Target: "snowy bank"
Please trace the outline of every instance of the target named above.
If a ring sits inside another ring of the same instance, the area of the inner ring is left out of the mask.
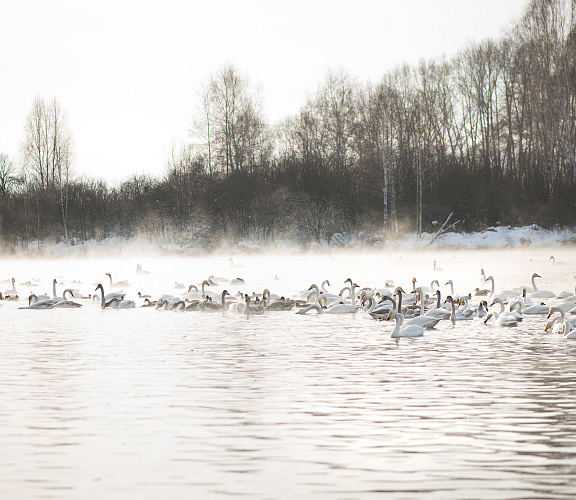
[[[277,249],[287,252],[300,252],[304,249],[311,251],[329,251],[334,249],[355,248],[373,249],[384,248],[417,250],[422,249],[485,249],[576,246],[576,230],[559,229],[546,230],[536,225],[521,227],[492,227],[480,232],[466,233],[457,232],[433,233],[390,235],[385,239],[381,234],[363,233],[352,235],[337,233],[331,236],[330,242],[310,242],[305,245],[289,240],[266,241],[254,240],[245,240],[207,248],[204,242],[192,239],[183,239],[176,235],[153,240],[142,237],[126,238],[117,237],[70,244],[33,242],[16,250],[5,251],[3,255],[56,257],[77,256],[96,257],[128,255],[132,256],[193,255],[222,252],[231,253],[267,251]]]

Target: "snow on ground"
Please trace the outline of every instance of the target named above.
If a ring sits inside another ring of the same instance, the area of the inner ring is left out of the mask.
[[[506,226],[492,227],[480,232],[467,233],[449,232],[443,234],[431,233],[422,233],[419,237],[414,233],[389,236],[385,241],[381,235],[371,234],[347,235],[339,233],[333,235],[329,243],[308,243],[304,248],[311,251],[328,251],[338,248],[392,248],[417,250],[422,249],[484,249],[576,246],[576,230],[561,229],[547,230],[535,225],[520,227],[512,227]],[[244,240],[234,244],[223,245],[217,249],[207,250],[205,246],[189,240],[185,242],[179,241],[177,237],[168,238],[164,241],[137,237],[133,238],[110,238],[73,244],[57,243],[45,244],[34,242],[23,248],[11,252],[5,251],[3,255],[23,256],[32,256],[36,254],[48,257],[82,256],[91,257],[116,256],[129,253],[133,255],[158,256],[170,254],[195,255],[217,251],[234,252],[256,252],[274,248],[289,252],[293,251],[298,252],[302,251],[303,245],[289,240],[270,242],[252,241]]]

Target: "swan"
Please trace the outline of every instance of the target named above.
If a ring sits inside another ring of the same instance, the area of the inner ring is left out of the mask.
[[[283,298],[276,295],[271,295],[269,289],[264,289],[263,294],[263,299],[265,302],[265,307],[267,311],[282,311],[291,310],[294,306],[296,302],[292,300]]]
[[[349,278],[344,281],[344,283],[350,283],[349,287],[350,291],[350,298],[351,304],[355,305],[356,303],[356,297],[355,290],[358,286],[357,284],[353,282],[351,278]]]
[[[225,298],[229,294],[227,290],[223,290],[220,297],[220,302],[211,301],[201,302],[201,310],[208,312],[223,312],[228,310],[228,306]]]
[[[116,288],[129,287],[130,285],[128,281],[126,280],[115,282],[113,281],[111,273],[103,273],[108,276],[110,281],[110,287],[112,288]]]
[[[487,276],[486,281],[491,281],[491,290],[489,295],[493,300],[496,298],[500,298],[503,302],[507,300],[508,300],[509,297],[514,297],[517,293],[516,291],[512,290],[506,290],[497,294],[495,294],[495,281],[493,276]]]
[[[12,288],[8,289],[7,288],[4,292],[5,297],[7,295],[12,296],[16,296],[18,292],[17,291],[15,288],[15,277],[11,278],[11,282]]]
[[[435,261],[433,261],[433,272],[441,272],[445,271],[441,268],[437,266],[437,262]]]
[[[441,306],[441,293],[439,289],[436,292],[437,299],[435,308],[428,309],[425,314],[425,316],[438,317],[441,319],[449,319],[452,312]]]
[[[560,292],[557,296],[558,299],[573,301],[576,300],[576,288],[575,286],[575,291],[572,292],[568,291],[564,291]]]
[[[533,292],[529,293],[531,297],[542,298],[556,298],[556,294],[554,292],[547,290],[539,290],[536,285],[535,280],[536,277],[541,278],[540,274],[534,273],[533,272],[532,278]]]
[[[576,329],[574,329],[574,326],[566,322],[563,323],[562,333],[563,339],[576,339]]]
[[[423,315],[425,316],[417,316],[404,323],[407,325],[417,325],[422,327],[426,329],[432,329],[440,322],[442,318],[438,317],[433,317]]]
[[[521,314],[546,314],[549,310],[549,306],[543,303],[530,306],[524,308],[521,301],[514,301],[514,308]]]
[[[419,337],[424,335],[424,327],[414,324],[409,324],[403,325],[404,321],[404,316],[400,313],[393,311],[389,311],[387,318],[388,320],[394,318],[396,323],[391,335],[392,338],[407,337]]]
[[[490,290],[484,288],[482,289],[478,287],[474,289],[476,290],[474,295],[479,296],[487,296],[490,292]],[[482,279],[481,282],[483,286],[487,280],[484,269],[482,267],[481,271],[481,275]]]
[[[500,305],[500,310],[498,313],[498,317],[502,318],[504,316],[509,316],[513,317],[517,321],[522,321],[523,317],[522,313],[516,310],[516,306],[519,301],[515,301],[512,303],[510,305],[509,311],[506,311],[504,302],[498,297],[493,300],[492,305]]]
[[[454,293],[454,287],[453,280],[449,280],[444,284],[450,286],[450,296],[454,298],[452,299],[458,299],[464,296],[466,295],[464,295],[459,293],[457,294]]]
[[[306,307],[295,312],[297,314],[303,315],[314,309],[319,313],[332,314],[346,314],[355,313],[360,307],[355,305],[349,304],[336,304],[336,305],[326,309],[322,308],[319,303],[313,303]]]
[[[253,315],[260,315],[264,314],[265,310],[264,306],[258,305],[251,305],[250,302],[250,298],[247,293],[246,295],[245,293],[245,304],[244,313],[246,316]]]
[[[128,300],[124,300],[116,296],[107,301],[107,297],[105,294],[104,289],[102,284],[97,284],[95,291],[100,290],[101,294],[101,309],[110,308],[118,309],[121,308],[134,308],[135,306],[134,301]]]
[[[232,285],[243,285],[245,284],[245,280],[241,278],[237,277],[235,278],[233,278],[228,282]]]
[[[566,265],[566,263],[561,261],[556,261],[554,256],[550,256],[549,260],[552,260],[552,265]]]
[[[51,309],[58,301],[53,299],[47,298],[49,299],[38,300],[38,297],[34,294],[30,294],[29,299],[29,306],[22,306],[18,309],[39,309],[37,310]]]
[[[553,306],[549,308],[549,310],[547,318],[548,319],[555,313],[559,313],[560,315],[559,322],[562,323],[566,322],[570,323],[573,327],[576,327],[576,317],[572,318],[566,319],[566,313],[567,311],[561,307],[557,306]]]
[[[507,315],[503,314],[499,314],[495,312],[489,312],[483,324],[488,324],[489,320],[494,317],[494,322],[495,326],[504,327],[511,327],[519,325],[517,321],[514,317]]]
[[[383,296],[378,303],[372,296],[365,296],[363,299],[364,304],[368,300],[369,304],[366,311],[373,319],[382,319],[383,316],[388,314],[392,310],[396,310],[396,302],[393,298],[388,295]]]
[[[451,311],[450,320],[453,324],[457,321],[466,320],[473,320],[473,311],[470,309],[466,310],[466,312],[456,311],[454,301],[452,296],[447,296],[446,301],[451,304]]]
[[[435,291],[434,285],[435,283],[438,287],[440,287],[439,282],[437,279],[433,280],[432,280],[429,287],[423,286],[417,288],[421,288],[423,292],[430,293],[435,293],[436,289]],[[418,289],[414,286],[416,282],[416,278],[414,278],[413,281],[413,290],[417,290]]]
[[[73,296],[72,290],[70,289],[66,289],[63,293],[63,300],[58,300],[53,306],[53,308],[77,308],[82,306],[78,303],[71,300],[66,299],[66,293],[70,293],[71,296]]]
[[[477,311],[477,317],[479,318],[483,318],[487,316],[488,312],[488,306],[487,301],[484,300],[479,303]]]

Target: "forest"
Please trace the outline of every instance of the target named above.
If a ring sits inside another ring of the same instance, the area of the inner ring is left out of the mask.
[[[248,78],[231,65],[222,66],[197,93],[197,111],[191,118],[189,141],[174,147],[161,176],[136,175],[116,186],[74,174],[73,136],[63,105],[57,100],[34,99],[26,120],[20,157],[12,158],[0,151],[0,229],[3,243],[12,248],[46,241],[73,244],[115,236],[130,238],[138,234],[160,241],[170,238],[205,249],[216,248],[222,241],[268,241],[287,240],[304,246],[313,242],[331,242],[343,235],[359,235],[367,241],[382,241],[403,232],[435,232],[449,216],[455,231],[481,230],[491,226],[537,224],[545,228],[576,226],[576,0],[532,0],[515,25],[499,38],[470,43],[449,60],[444,57],[395,68],[376,82],[360,82],[344,70],[330,72],[294,115],[274,124],[265,122],[264,103]]]

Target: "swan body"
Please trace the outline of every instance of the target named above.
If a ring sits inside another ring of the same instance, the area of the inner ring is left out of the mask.
[[[424,335],[424,327],[414,324],[409,324],[403,325],[404,321],[404,316],[400,313],[392,311],[388,314],[387,319],[394,318],[396,323],[391,335],[392,338],[409,337],[419,337]]]
[[[513,318],[517,321],[522,321],[523,317],[522,313],[516,310],[516,307],[520,301],[516,301],[510,304],[509,311],[506,311],[505,306],[502,300],[498,297],[493,300],[492,305],[500,305],[500,310],[497,315],[501,318],[505,316],[509,316]]]
[[[556,298],[556,294],[554,292],[547,290],[539,290],[536,285],[535,280],[536,277],[541,278],[540,274],[534,273],[533,272],[532,278],[533,292],[530,293],[531,297],[542,298]]]
[[[562,334],[564,339],[576,339],[576,330],[573,325],[567,322],[563,322]]]
[[[426,329],[432,329],[440,322],[442,318],[438,317],[434,318],[435,317],[425,316],[417,316],[404,323],[407,325],[418,325]]]
[[[114,297],[108,301],[102,284],[97,284],[95,291],[100,290],[101,294],[101,309],[110,308],[117,309],[134,308],[135,306],[134,301],[128,300],[123,300],[118,297]]]
[[[359,306],[348,304],[338,304],[329,308],[324,309],[317,303],[313,303],[306,307],[297,311],[296,314],[304,315],[305,314],[312,310],[316,310],[318,313],[327,314],[348,314],[355,313],[359,308]]]
[[[129,287],[130,285],[128,281],[126,280],[115,282],[113,281],[111,273],[103,273],[108,276],[110,281],[110,287],[113,288],[118,288]]]
[[[494,321],[495,326],[504,327],[510,327],[517,326],[518,324],[517,320],[512,316],[507,315],[503,314],[499,314],[495,312],[489,312],[484,322],[486,325],[492,317]]]
[[[246,293],[245,296],[245,302],[244,313],[246,316],[253,315],[260,315],[264,314],[265,310],[266,309],[262,306],[258,305],[251,305],[250,302],[250,298]]]
[[[454,301],[452,296],[447,296],[446,301],[451,304],[451,311],[450,320],[453,324],[457,321],[468,320],[472,320],[474,315],[472,308],[465,311],[460,310],[456,311]]]
[[[553,306],[549,308],[549,310],[547,318],[549,319],[553,314],[558,313],[560,314],[559,319],[560,327],[563,323],[567,322],[574,327],[576,327],[576,317],[567,319],[566,316],[566,310],[559,306]]]
[[[538,304],[526,307],[523,307],[522,302],[518,301],[515,301],[515,309],[517,309],[519,313],[524,314],[545,314],[549,311],[549,307],[545,304]]]
[[[491,281],[491,291],[489,295],[491,299],[500,298],[504,303],[509,297],[513,297],[518,293],[514,290],[506,290],[497,294],[495,292],[495,281],[493,276],[487,276],[486,281]]]
[[[451,313],[452,312],[441,306],[441,294],[440,290],[437,290],[436,293],[437,298],[436,307],[427,310],[424,316],[437,317],[445,320],[450,318]]]

